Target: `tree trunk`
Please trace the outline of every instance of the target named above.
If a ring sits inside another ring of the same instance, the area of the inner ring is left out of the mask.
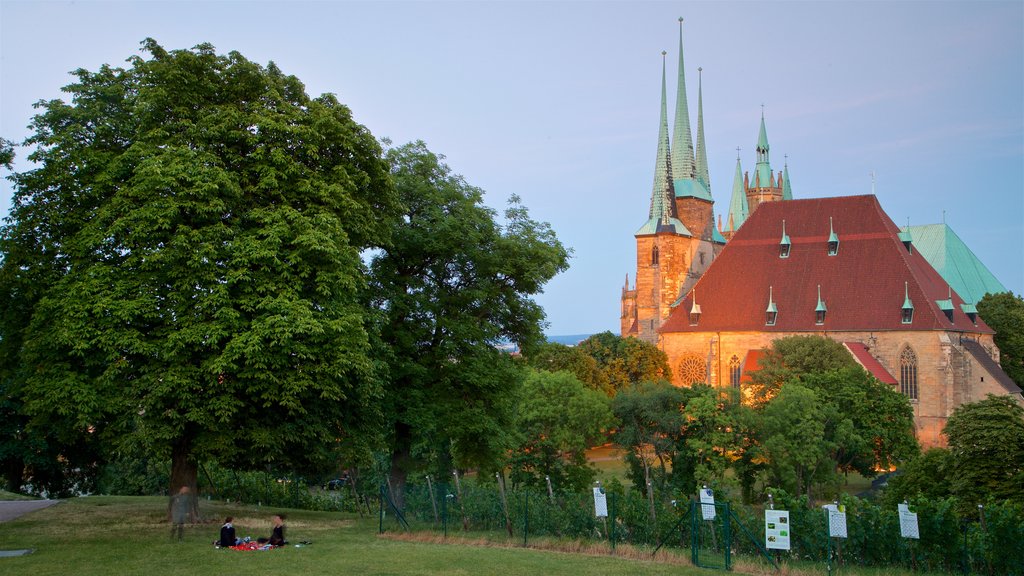
[[[3,461],[3,474],[9,491],[13,493],[20,493],[22,484],[24,480],[24,462],[22,458],[18,457],[12,457]]]
[[[399,510],[404,510],[404,495],[411,461],[411,431],[408,425],[400,422],[395,424],[395,444],[391,456],[391,466],[389,472],[389,486],[391,490],[391,497],[394,504]]]
[[[171,498],[180,493],[183,487],[187,487],[190,497],[190,503],[189,522],[194,523],[200,520],[198,505],[198,467],[191,454],[191,438],[183,437],[172,441],[172,457],[169,494]],[[170,504],[167,511],[170,517]]]

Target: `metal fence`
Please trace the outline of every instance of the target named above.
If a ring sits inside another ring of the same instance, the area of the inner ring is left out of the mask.
[[[435,531],[444,535],[464,534],[511,541],[526,546],[539,539],[604,541],[613,549],[620,544],[649,548],[653,554],[660,546],[690,550],[694,564],[728,569],[732,557],[765,558],[765,525],[763,508],[732,504],[712,522],[699,518],[699,503],[660,494],[650,497],[637,489],[611,490],[607,495],[608,517],[596,517],[594,498],[591,493],[570,494],[522,489],[505,491],[498,485],[465,481],[459,487],[443,484],[407,486],[400,511],[385,486],[381,488],[379,530]],[[783,495],[775,499],[775,507],[789,510],[790,550],[772,551],[769,557],[776,562],[826,564],[832,566],[900,567],[916,571],[1024,576],[1024,507],[1010,503],[988,503],[965,516],[957,513],[955,500],[921,500],[909,503],[918,518],[920,539],[902,538],[898,512],[852,496],[843,500],[847,521],[847,538],[830,538],[826,513],[819,507],[809,508],[804,500]]]

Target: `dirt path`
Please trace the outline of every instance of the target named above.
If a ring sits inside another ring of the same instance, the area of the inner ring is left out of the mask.
[[[0,522],[4,522],[13,520],[25,514],[57,504],[60,500],[17,500],[13,501],[0,501]]]

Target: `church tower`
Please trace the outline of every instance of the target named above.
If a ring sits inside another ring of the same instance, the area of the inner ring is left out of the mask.
[[[775,174],[772,170],[769,157],[769,145],[766,130],[763,109],[756,147],[756,163],[753,175],[742,171],[739,155],[738,154],[729,210],[724,228],[719,221],[719,229],[723,237],[729,240],[746,220],[761,203],[782,200],[792,200],[792,192],[787,163],[782,172]]]
[[[653,186],[648,219],[635,234],[637,253],[637,269],[634,287],[630,288],[628,277],[622,291],[620,329],[623,336],[633,336],[655,343],[658,338],[657,330],[668,317],[675,303],[687,294],[724,246],[725,240],[715,227],[704,137],[702,105],[702,85],[698,89],[698,126],[696,147],[692,138],[686,94],[682,36],[682,21],[680,17],[679,58],[677,94],[672,143],[669,143],[665,52],[663,58],[660,124]]]

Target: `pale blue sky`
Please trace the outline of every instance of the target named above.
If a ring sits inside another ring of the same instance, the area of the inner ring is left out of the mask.
[[[634,231],[646,220],[655,163],[662,49],[669,52],[669,71],[677,67],[678,16],[685,17],[685,59],[692,121],[696,129],[697,67],[703,67],[705,129],[716,214],[727,210],[738,145],[745,170],[752,168],[760,111],[764,103],[773,169],[781,170],[787,154],[795,198],[871,193],[872,170],[880,203],[898,225],[948,222],[1009,290],[1024,293],[1024,2],[281,2],[27,2],[0,0],[0,137],[25,138],[34,100],[57,97],[73,69],[123,63],[148,35],[170,50],[209,41],[221,52],[236,50],[262,65],[271,60],[303,81],[312,95],[333,91],[374,134],[400,143],[421,138],[470,182],[486,190],[488,204],[499,209],[513,192],[575,252],[571,269],[551,282],[539,301],[545,306],[553,335],[618,329],[619,297],[625,274],[635,272]],[[11,188],[5,181],[0,189],[0,216],[9,211]]]

